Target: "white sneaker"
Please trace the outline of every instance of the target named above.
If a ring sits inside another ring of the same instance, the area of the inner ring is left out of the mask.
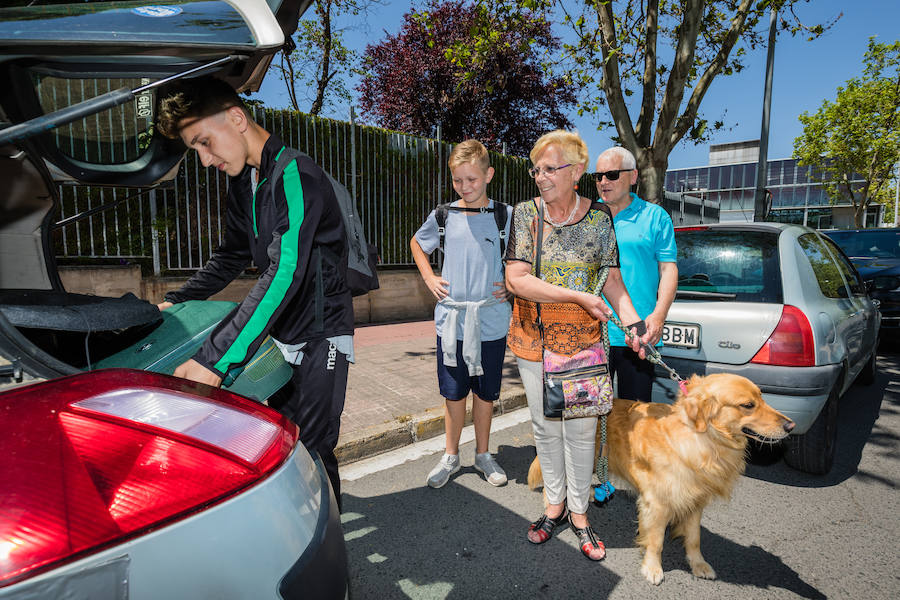
[[[496,486],[501,486],[507,483],[507,476],[505,472],[499,465],[494,458],[489,452],[476,454],[474,466],[476,470],[482,473],[490,484]]]
[[[445,453],[439,462],[429,474],[427,480],[427,485],[434,488],[439,488],[447,483],[451,475],[459,471],[460,467],[460,462],[459,455],[450,455]]]

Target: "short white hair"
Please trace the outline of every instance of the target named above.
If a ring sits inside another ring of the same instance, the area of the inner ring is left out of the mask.
[[[603,157],[609,155],[614,155],[620,158],[620,168],[630,170],[636,169],[636,160],[633,154],[625,148],[620,146],[616,146],[608,149],[603,152],[598,156],[598,160]]]

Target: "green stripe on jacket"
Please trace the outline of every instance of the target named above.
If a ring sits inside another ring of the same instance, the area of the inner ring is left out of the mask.
[[[263,331],[277,308],[284,299],[292,283],[297,266],[299,251],[299,233],[304,217],[303,193],[296,161],[292,161],[284,170],[282,180],[288,211],[289,226],[281,238],[278,268],[268,288],[246,324],[220,360],[215,365],[215,369],[225,373],[229,364],[238,363],[245,359],[250,345]]]

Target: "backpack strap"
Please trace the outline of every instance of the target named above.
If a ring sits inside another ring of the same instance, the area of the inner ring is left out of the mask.
[[[439,247],[442,254],[443,254],[444,250],[446,227],[446,223],[451,206],[448,204],[440,204],[435,209],[435,216],[438,228],[439,242]]]
[[[484,207],[474,208],[453,206],[449,204],[444,204],[438,205],[435,209],[435,216],[438,227],[439,241],[439,246],[442,256],[445,250],[444,245],[445,241],[446,223],[448,217],[449,211],[479,213],[493,213],[495,222],[498,229],[500,242],[500,256],[502,260],[506,250],[506,244],[507,236],[506,227],[508,216],[507,204],[502,202],[494,201],[492,207]]]
[[[505,255],[507,235],[506,228],[508,216],[508,205],[502,202],[494,201],[493,214],[499,232],[500,244],[500,256],[502,261]]]

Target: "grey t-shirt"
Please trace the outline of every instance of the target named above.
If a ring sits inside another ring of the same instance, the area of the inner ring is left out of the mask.
[[[503,281],[503,266],[500,254],[500,236],[493,213],[471,213],[459,211],[448,211],[444,244],[445,253],[441,276],[449,283],[449,298],[458,302],[472,302],[487,299],[497,289],[493,282]],[[483,307],[480,311],[481,335],[482,341],[496,340],[507,336],[512,308],[508,302]],[[415,234],[415,238],[425,253],[430,254],[440,245],[435,214],[432,210],[425,222]],[[438,302],[435,309],[435,320],[437,332],[441,332],[448,309]],[[457,339],[462,341],[465,313],[459,315],[457,330]],[[508,240],[511,219],[511,207],[507,207],[506,231]],[[458,207],[459,200],[451,204]],[[487,206],[493,207],[492,199]]]

